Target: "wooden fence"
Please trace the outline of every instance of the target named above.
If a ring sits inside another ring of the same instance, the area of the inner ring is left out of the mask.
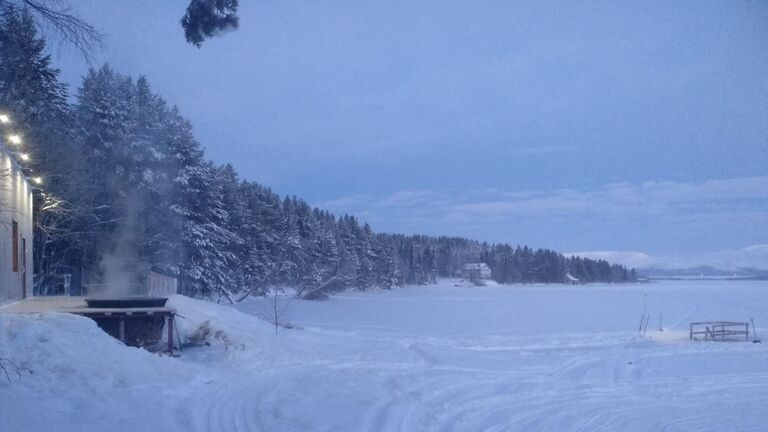
[[[739,340],[743,339],[749,341],[749,328],[750,324],[746,322],[715,321],[713,322],[695,322],[690,324],[690,340],[698,340],[698,335],[703,335],[705,341],[718,341]]]
[[[166,297],[170,295],[177,294],[178,282],[176,278],[163,275],[149,270],[146,281],[146,286],[147,294],[151,296]]]

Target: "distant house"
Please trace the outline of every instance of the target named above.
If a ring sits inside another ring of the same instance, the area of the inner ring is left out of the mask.
[[[568,272],[565,276],[564,281],[565,284],[574,285],[576,285],[580,283],[579,279],[573,276]]]
[[[492,272],[489,266],[485,263],[466,263],[462,269],[462,277],[475,283],[484,281],[492,279]]]
[[[33,269],[32,260],[33,220],[32,216],[33,202],[32,188],[29,181],[9,151],[0,142],[0,304],[24,298],[31,294],[32,274]]]

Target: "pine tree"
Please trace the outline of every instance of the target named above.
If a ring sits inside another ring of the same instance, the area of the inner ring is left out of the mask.
[[[184,292],[196,296],[223,296],[232,301],[231,289],[235,285],[232,270],[237,258],[231,250],[241,243],[242,239],[227,229],[229,214],[225,208],[222,199],[222,185],[217,176],[217,169],[207,162],[203,162],[198,165],[190,165],[181,170],[177,179],[178,192],[177,201],[171,208],[180,218],[181,244],[180,275]]]

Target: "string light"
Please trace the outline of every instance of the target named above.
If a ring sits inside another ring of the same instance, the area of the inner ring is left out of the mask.
[[[20,136],[18,135],[10,135],[8,138],[9,142],[13,143],[11,144],[20,145],[22,142],[22,140]]]
[[[17,145],[22,145],[22,139],[20,135],[17,134],[7,135],[7,141],[12,144]],[[11,119],[9,115],[4,113],[0,113],[0,124],[7,124],[11,123]],[[42,185],[43,181],[43,178],[39,176],[31,177],[32,182],[37,185]],[[30,156],[26,153],[18,153],[18,157],[23,161],[30,161]],[[54,203],[50,208],[56,207],[59,203]]]

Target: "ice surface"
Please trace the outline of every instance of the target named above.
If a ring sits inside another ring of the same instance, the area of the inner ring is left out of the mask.
[[[0,378],[0,431],[62,430],[297,431],[649,431],[731,430],[764,432],[768,419],[768,348],[765,344],[688,342],[687,323],[702,320],[755,320],[763,337],[768,335],[768,282],[687,281],[632,285],[456,287],[451,283],[386,291],[344,293],[323,302],[278,298],[282,318],[298,326],[295,330],[280,329],[279,333],[259,316],[269,318],[274,307],[273,298],[256,298],[234,308],[175,296],[168,303],[185,317],[178,320],[183,339],[204,327],[210,328],[209,346],[185,349],[181,359],[172,359],[121,345],[84,318],[59,314],[23,315],[0,314],[0,357],[10,358],[22,369],[22,377]],[[637,331],[644,304],[651,321],[644,339]],[[658,314],[663,314],[664,332],[658,332]]]

